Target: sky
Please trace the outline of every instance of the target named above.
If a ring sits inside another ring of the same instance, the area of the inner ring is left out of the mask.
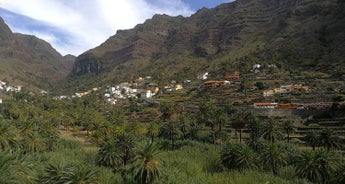
[[[166,14],[172,16],[182,15],[186,17],[191,15],[201,8],[213,8],[220,4],[229,2],[234,0],[0,0],[0,15],[9,26],[13,32],[34,35],[48,42],[59,52],[63,55],[72,54],[77,56],[86,51],[99,45],[104,42],[111,36],[115,35],[117,30],[130,29],[150,18],[155,14]]]

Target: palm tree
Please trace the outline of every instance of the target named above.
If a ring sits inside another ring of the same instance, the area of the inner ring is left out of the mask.
[[[62,183],[81,184],[98,184],[98,172],[95,170],[91,168],[84,166],[78,166],[67,164],[59,164],[55,165],[49,164],[45,170],[46,174],[38,179],[38,183],[47,184],[55,183],[58,184]]]
[[[244,129],[246,127],[247,119],[248,121],[246,112],[242,111],[238,111],[240,112],[236,113],[234,118],[231,123],[231,126],[237,131],[235,132],[239,132],[240,142],[242,142],[242,129]]]
[[[214,131],[214,129],[217,123],[217,117],[216,119],[217,113],[216,109],[211,109],[204,115],[205,117],[204,121],[207,127],[208,125],[211,129],[211,131]]]
[[[125,134],[125,135],[121,137],[116,139],[116,146],[118,150],[121,154],[122,156],[123,164],[126,166],[128,162],[132,159],[133,155],[134,142],[134,138],[133,135],[129,134]]]
[[[222,164],[226,167],[230,169],[236,169],[240,171],[243,171],[247,169],[255,168],[257,160],[256,159],[257,157],[255,153],[249,147],[244,144],[240,143],[227,143],[221,152],[221,158]]]
[[[96,131],[99,131],[103,136],[103,138],[105,138],[109,136],[110,136],[111,132],[111,123],[109,121],[105,121],[103,122],[102,122],[98,130]]]
[[[262,161],[264,166],[267,168],[271,168],[273,174],[276,175],[278,174],[279,168],[285,164],[286,164],[287,161],[285,156],[284,151],[277,143],[271,143],[273,144],[268,144],[264,150],[262,151],[261,158]]]
[[[314,130],[311,130],[307,132],[304,138],[305,138],[305,141],[307,145],[312,146],[312,149],[315,150],[315,147],[319,145],[319,135],[318,137],[319,133],[318,132]]]
[[[145,127],[141,126],[143,125],[138,122],[134,122],[130,124],[129,127],[129,131],[134,135],[137,137],[142,135],[146,133],[146,131]]]
[[[174,113],[176,106],[176,104],[166,103],[168,102],[162,102],[159,107],[160,110],[162,114],[161,117],[163,122],[164,121],[169,120]]]
[[[8,120],[0,120],[0,147],[1,149],[5,149],[13,147],[18,147],[17,135],[16,130],[11,124]]]
[[[249,135],[250,139],[259,139],[257,138],[261,137],[262,122],[252,114],[251,113],[248,117],[247,126],[246,126],[249,132]]]
[[[287,121],[283,121],[282,126],[282,128],[285,132],[286,133],[288,142],[290,142],[290,134],[294,132],[295,132],[295,127],[293,126],[293,122],[288,120]]]
[[[257,153],[260,153],[265,147],[266,140],[265,140],[260,137],[254,136],[255,137],[250,137],[246,142],[246,143],[251,149]]]
[[[25,134],[23,137],[23,146],[25,149],[26,150],[32,152],[41,152],[46,150],[46,139],[45,139],[37,132],[32,132],[34,133]]]
[[[216,106],[214,100],[209,98],[205,98],[199,102],[199,110],[198,119],[200,123],[204,123],[208,126],[210,126],[212,131],[214,130],[215,123],[216,123],[214,118]]]
[[[158,136],[159,134],[159,132],[160,126],[158,122],[151,122],[148,127],[147,130],[147,134],[151,139],[152,142],[154,142],[154,138]]]
[[[278,140],[279,140],[283,137],[281,128],[279,124],[272,119],[270,119],[263,124],[262,133],[262,137],[267,140],[269,140],[273,143],[274,143]]]
[[[46,184],[57,183],[62,183],[62,178],[66,169],[64,168],[68,166],[66,166],[58,164],[56,165],[49,164],[45,169],[46,175],[42,176],[38,179],[38,183]]]
[[[228,117],[227,114],[224,109],[220,108],[217,108],[215,114],[215,121],[217,125],[218,123],[218,131],[222,131],[222,126],[228,121]]]
[[[321,149],[317,151],[307,151],[309,150],[304,151],[300,154],[297,156],[295,164],[296,170],[296,174],[301,177],[307,179],[312,182],[323,183],[324,183],[329,180],[330,180],[331,174],[336,171],[338,164],[339,160],[337,156],[335,154],[324,149]]]
[[[173,151],[175,147],[175,142],[179,135],[180,135],[180,131],[176,122],[172,121],[171,122],[167,122],[161,127],[160,134],[168,138],[171,142],[171,147]]]
[[[111,135],[117,138],[119,138],[125,136],[126,132],[126,126],[123,124],[119,124],[121,125],[115,125],[111,126]]]
[[[326,128],[321,131],[319,135],[319,145],[327,148],[327,150],[334,149],[338,149],[342,147],[341,140],[335,133],[334,131],[328,128]]]
[[[47,150],[52,151],[55,144],[58,141],[59,137],[59,133],[57,127],[58,126],[53,124],[53,123],[45,121],[41,122],[39,129],[40,134],[45,141],[46,147],[47,145]]]
[[[134,179],[137,183],[144,184],[151,184],[160,176],[159,165],[159,160],[155,157],[160,153],[157,145],[152,143],[147,143],[145,147],[141,150],[137,151],[136,155],[134,159],[134,162],[131,168],[131,174],[133,175]]]
[[[115,170],[116,170],[116,168],[124,164],[123,163],[123,162],[121,154],[118,150],[115,139],[111,138],[109,138],[105,140],[104,141],[101,145],[96,157],[96,161],[95,161],[97,165],[102,166],[109,167]]]
[[[183,135],[183,139],[186,139],[187,137],[188,132],[190,128],[190,125],[189,120],[187,116],[184,115],[180,117],[178,121],[180,129]]]
[[[345,161],[343,161],[338,168],[335,174],[336,177],[334,179],[334,183],[345,183]]]
[[[194,116],[189,116],[189,121],[190,127],[189,125],[189,130],[188,134],[191,139],[195,139],[197,138],[197,134],[199,130],[198,124],[197,122],[197,118]]]
[[[98,184],[98,172],[93,168],[92,168],[85,166],[73,166],[75,167],[70,167],[68,170],[64,171],[61,181],[64,183],[83,184]]]
[[[1,183],[31,183],[30,178],[31,173],[33,164],[31,162],[23,152],[16,152],[0,151],[0,177]]]

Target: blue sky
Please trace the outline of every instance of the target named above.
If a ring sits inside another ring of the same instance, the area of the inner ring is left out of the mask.
[[[78,55],[103,43],[106,39],[115,34],[117,30],[124,29],[129,29],[151,17],[155,14],[167,14],[173,16],[181,15],[185,16],[189,16],[202,7],[212,8],[222,3],[233,1],[234,0],[29,0],[0,0],[0,15],[10,27],[12,31],[36,36],[47,41],[63,55],[69,54]]]

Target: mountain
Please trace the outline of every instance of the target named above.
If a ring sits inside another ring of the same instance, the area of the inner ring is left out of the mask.
[[[10,83],[12,85],[20,85],[32,89],[46,89],[66,77],[71,70],[72,70],[74,58],[72,60],[70,56],[63,57],[48,43],[34,36],[15,33],[11,31],[2,18],[0,18],[0,79]]]
[[[344,0],[238,0],[234,2],[224,4],[212,9],[203,8],[191,16],[186,18],[181,16],[175,17],[164,15],[157,15],[132,29],[119,31],[99,46],[78,56],[72,70],[71,79],[76,80],[82,78],[91,83],[90,81],[107,82],[132,79],[137,76],[150,75],[162,80],[168,80],[172,79],[181,80],[194,77],[201,72],[209,71],[213,72],[213,76],[223,76],[228,72],[251,66],[256,63],[265,64],[273,63],[284,69],[298,73],[303,71],[322,72],[332,75],[338,75],[345,74],[345,31]]]

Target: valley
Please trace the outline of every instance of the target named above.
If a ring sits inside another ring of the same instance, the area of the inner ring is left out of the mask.
[[[344,48],[345,38],[345,2],[341,0],[239,0],[208,9],[204,7],[189,17],[161,15],[156,15],[131,29],[119,31],[99,46],[76,56],[62,56],[48,43],[34,36],[13,33],[1,18],[0,20],[0,183],[101,183],[151,184],[156,183],[249,184],[253,183],[306,184],[313,183],[332,184],[345,183],[345,52]]]

